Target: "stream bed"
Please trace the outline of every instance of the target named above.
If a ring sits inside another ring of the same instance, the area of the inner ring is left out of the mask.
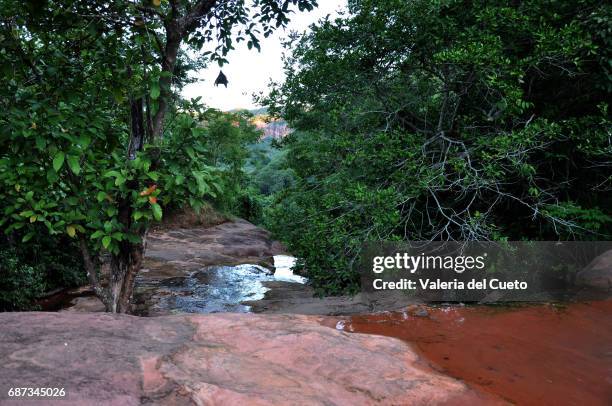
[[[269,289],[262,282],[279,281],[298,283],[302,284],[306,282],[305,278],[293,274],[292,269],[295,263],[295,258],[287,255],[274,255],[274,271],[259,265],[245,264],[230,266],[206,266],[185,276],[164,279],[161,282],[144,278],[138,279],[136,283],[139,290],[152,292],[148,297],[146,315],[157,315],[167,313],[208,313],[231,312],[245,313],[250,312],[250,307],[241,302],[261,300]]]

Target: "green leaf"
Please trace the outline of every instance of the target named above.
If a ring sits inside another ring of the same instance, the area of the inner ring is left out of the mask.
[[[63,165],[65,158],[65,154],[62,152],[58,152],[54,158],[53,161],[53,167],[56,172],[58,172],[61,168]]]
[[[66,229],[68,234],[70,237],[74,237],[76,234],[76,230],[74,225],[68,225]]]
[[[105,236],[102,240],[102,244],[105,249],[107,249],[110,244],[112,239],[111,238],[110,236]]]
[[[107,195],[105,192],[100,191],[100,192],[97,193],[97,201],[100,202],[101,202],[106,199]]]
[[[104,232],[100,230],[98,230],[92,234],[90,238],[92,239],[96,239],[99,238],[104,235]]]
[[[136,244],[141,242],[141,238],[137,235],[131,234],[127,234],[126,237],[129,242]]]
[[[91,141],[91,137],[90,137],[86,135],[82,135],[78,138],[78,142],[79,144],[82,148],[86,148],[90,145]]]
[[[115,170],[112,170],[107,172],[102,176],[106,178],[109,177],[117,177],[122,175],[117,171]]]
[[[151,90],[150,95],[153,100],[156,100],[160,95],[160,89],[159,84],[158,82],[155,82],[151,83]]]
[[[49,169],[46,176],[49,183],[51,183],[51,184],[57,181],[59,178],[55,170]]]
[[[191,159],[194,160],[196,159],[194,149],[191,147],[187,146],[186,148],[185,146],[185,150]]]
[[[22,238],[22,243],[28,242],[35,234],[34,232],[31,232],[27,234]]]
[[[46,142],[44,138],[39,136],[37,136],[35,140],[37,148],[42,151],[45,150],[46,146]]]
[[[67,159],[68,164],[71,170],[75,175],[79,175],[81,169],[80,166],[79,162],[79,158],[75,156],[68,156]]]
[[[75,206],[79,203],[79,199],[77,197],[73,196],[72,196],[70,197],[69,197],[64,200],[67,204]],[[57,204],[56,203],[53,207],[57,206]],[[52,207],[50,206],[48,205],[48,207]]]
[[[160,221],[162,217],[162,210],[160,205],[156,203],[155,203],[151,205],[154,217],[157,221]]]

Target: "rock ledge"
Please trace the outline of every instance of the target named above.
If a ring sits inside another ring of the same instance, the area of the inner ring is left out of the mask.
[[[322,405],[419,404],[498,403],[496,399],[484,398],[460,382],[429,369],[409,346],[399,340],[377,336],[345,333],[321,325],[322,318],[302,316],[241,314],[183,315],[150,318],[94,313],[39,313],[0,313],[0,356],[3,364],[0,370],[1,390],[0,403],[6,402],[6,392],[9,387],[64,387],[69,396],[57,404],[92,405],[129,405],[150,404],[173,405],[250,405],[297,404]],[[31,404],[40,404],[40,400],[32,400]]]

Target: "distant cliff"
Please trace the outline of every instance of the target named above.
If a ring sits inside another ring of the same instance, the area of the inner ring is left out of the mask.
[[[253,117],[253,123],[257,128],[262,130],[263,134],[262,139],[272,138],[279,140],[285,137],[291,131],[287,124],[284,120],[275,119],[271,119],[266,115],[257,115]]]

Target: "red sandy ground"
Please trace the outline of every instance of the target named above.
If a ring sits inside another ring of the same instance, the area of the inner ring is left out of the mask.
[[[457,307],[428,309],[429,317],[417,317],[403,313],[387,313],[375,315],[355,316],[345,321],[345,331],[391,336],[410,342],[440,371],[511,402],[522,405],[612,405],[612,300],[590,303],[572,304],[565,307],[546,305],[504,309],[488,307]]]

